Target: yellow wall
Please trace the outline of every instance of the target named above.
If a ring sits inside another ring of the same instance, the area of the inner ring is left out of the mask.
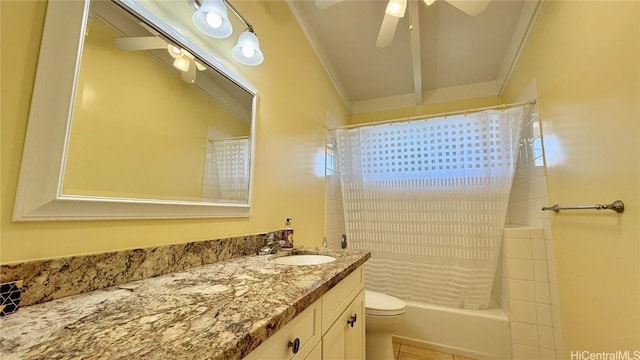
[[[426,104],[419,106],[407,108],[368,113],[354,114],[351,118],[351,124],[360,124],[395,119],[399,119],[423,115],[437,114],[492,106],[502,104],[502,100],[497,96],[490,96],[486,97],[474,98],[457,101],[430,104]]]
[[[556,259],[562,330],[565,358],[570,359],[570,351],[594,351],[637,350],[640,343],[640,63],[640,1],[625,2],[599,1],[587,2],[549,1],[545,5],[504,95],[505,102],[513,101],[533,79],[537,82],[540,115],[547,160],[547,182],[549,203],[570,204],[590,204],[621,199],[627,204],[624,214],[618,215],[612,212],[564,212],[552,216],[552,233]]]
[[[102,21],[95,19],[89,22],[84,44],[63,183],[63,194],[201,201],[208,128],[214,128],[232,136],[250,136],[250,125],[233,114],[197,87],[182,80],[179,74],[144,51],[122,51],[115,46],[113,39],[121,36]],[[245,102],[250,107],[249,96]]]
[[[265,57],[264,63],[256,67],[227,63],[231,69],[242,76],[258,90],[260,96],[257,117],[253,212],[252,218],[194,220],[154,220],[19,223],[10,222],[13,206],[46,5],[43,1],[1,1],[1,116],[2,136],[0,262],[4,263],[166,244],[270,231],[283,226],[285,217],[293,217],[297,245],[321,245],[324,222],[324,200],[323,155],[325,143],[325,116],[327,109],[341,119],[348,119],[349,114],[299,27],[286,2],[282,1],[240,1],[234,4],[243,15],[249,19],[258,34]]]

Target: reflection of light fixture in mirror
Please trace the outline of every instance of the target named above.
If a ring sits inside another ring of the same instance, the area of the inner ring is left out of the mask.
[[[226,38],[230,36],[233,30],[227,15],[227,10],[223,0],[202,0],[198,9],[194,12],[192,20],[197,29],[209,36],[217,38]]]
[[[263,62],[264,56],[259,46],[259,42],[251,24],[226,0],[187,0],[189,4],[195,11],[193,15],[192,20],[197,29],[207,35],[218,38],[225,38],[231,35],[233,30],[230,22],[227,16],[227,6],[236,16],[242,20],[247,27],[240,35],[237,43],[232,50],[232,57],[241,64],[253,66],[258,65]]]
[[[170,55],[174,58],[179,58],[183,56],[182,51],[181,49],[171,44],[168,44],[167,46],[167,50]]]
[[[199,62],[195,60],[195,57],[189,52],[176,46],[171,44],[167,44],[167,50],[170,55],[174,58],[173,64],[172,65],[176,68],[181,71],[181,78],[185,81],[189,83],[195,83],[196,74],[196,70],[201,71],[207,70],[205,66]]]
[[[407,0],[390,0],[386,8],[385,12],[390,15],[398,18],[403,17],[406,9],[407,4]]]
[[[173,65],[176,68],[184,72],[186,72],[189,70],[190,60],[185,56],[180,56],[174,60]]]
[[[252,66],[260,64],[265,59],[259,47],[259,42],[252,28],[250,28],[241,33],[237,43],[232,50],[232,55],[235,60],[242,64]]]

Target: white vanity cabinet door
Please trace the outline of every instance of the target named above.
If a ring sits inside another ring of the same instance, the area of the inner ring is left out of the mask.
[[[364,296],[364,290],[360,292],[349,306],[340,314],[335,322],[323,336],[323,359],[328,360],[364,360],[365,356],[365,335]]]
[[[319,343],[321,339],[321,320],[320,316],[321,308],[321,301],[316,301],[282,328],[279,330],[266,341],[244,358],[246,360],[280,360],[305,359],[314,349]],[[299,350],[294,355],[291,344],[297,339],[299,340]]]
[[[346,312],[351,315],[350,320],[352,319],[351,316],[356,316],[353,326],[350,323],[346,333],[346,350],[345,348],[346,359],[353,360],[365,360],[365,351],[366,347],[365,342],[365,303],[364,290],[362,290],[354,300],[349,308]]]
[[[364,283],[363,267],[359,267],[315,302],[243,359],[246,360],[365,360],[365,332]],[[297,338],[300,340],[300,349],[295,355],[288,344]]]
[[[322,328],[323,334],[333,325],[338,318],[349,305],[352,301],[364,287],[364,279],[363,268],[359,267],[350,274],[325,294],[322,298]]]
[[[318,343],[312,351],[305,359],[306,360],[322,360],[322,344],[320,343]]]

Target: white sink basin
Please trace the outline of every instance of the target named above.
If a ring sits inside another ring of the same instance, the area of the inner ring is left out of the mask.
[[[315,265],[327,263],[332,262],[336,260],[334,257],[325,255],[299,254],[301,255],[290,255],[277,257],[270,260],[269,261],[273,263],[288,265]]]

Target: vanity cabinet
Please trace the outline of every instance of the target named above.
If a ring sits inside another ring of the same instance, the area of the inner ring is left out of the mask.
[[[364,290],[360,292],[347,309],[342,313],[338,319],[323,336],[322,341],[323,355],[323,359],[341,360],[364,359],[365,344],[364,343],[364,335],[365,331],[364,324]]]
[[[266,341],[248,355],[245,360],[340,360],[365,360],[365,321],[363,268],[359,267],[344,279],[287,324]]]

